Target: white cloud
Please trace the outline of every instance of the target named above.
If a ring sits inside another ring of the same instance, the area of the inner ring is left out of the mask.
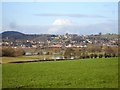
[[[52,25],[48,30],[47,32],[50,34],[63,34],[67,31],[68,32],[70,32],[67,27],[69,27],[75,25],[71,20],[67,19],[56,19],[52,24]]]
[[[53,23],[53,25],[73,25],[73,22],[67,19],[56,19]]]

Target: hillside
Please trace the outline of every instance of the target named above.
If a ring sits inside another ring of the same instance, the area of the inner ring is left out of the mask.
[[[6,31],[2,33],[2,39],[8,40],[7,39],[12,41],[18,39],[23,39],[27,36],[25,34],[15,31]]]
[[[49,39],[53,39],[51,38],[55,37],[59,35],[45,34],[26,34],[16,31],[6,31],[2,33],[1,32],[0,37],[2,34],[2,40],[6,40],[5,41],[7,40],[8,41],[21,40],[21,41],[26,40],[41,41],[47,41]],[[105,38],[110,39],[118,38],[118,35],[116,34],[104,34],[102,35],[96,36],[88,35],[90,36],[89,40],[90,39],[94,38],[92,39],[96,38],[97,39],[98,38],[107,39]],[[74,33],[73,36],[72,35],[71,40],[79,41],[83,41],[84,39],[82,37],[82,36],[77,35],[79,36],[74,36]],[[63,39],[64,35],[63,34],[61,39]]]
[[[16,31],[6,31],[2,33],[1,32],[2,38],[2,40],[8,40],[12,41],[17,40],[42,40],[40,39],[44,40],[42,35],[30,34],[26,34]],[[46,38],[45,35],[44,38]],[[41,39],[41,37],[42,37],[42,38]]]

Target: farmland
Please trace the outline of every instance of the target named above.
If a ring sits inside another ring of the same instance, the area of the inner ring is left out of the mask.
[[[118,58],[99,58],[95,59],[89,59],[71,60],[58,61],[42,62],[23,63],[17,64],[4,64],[2,65],[3,73],[3,88],[117,88],[118,86]]]

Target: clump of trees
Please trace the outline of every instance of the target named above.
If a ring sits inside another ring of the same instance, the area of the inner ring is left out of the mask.
[[[99,46],[95,45],[91,45],[93,44],[89,45],[87,46],[89,47],[83,48],[75,48],[77,49],[73,48],[66,48],[64,55],[65,58],[69,58],[74,57],[76,59],[82,58],[80,59],[89,58],[104,58],[113,57],[117,57],[119,53],[118,52],[118,46],[103,46],[97,45]]]
[[[66,48],[65,52],[64,53],[64,57],[67,58],[72,58],[70,57],[75,56],[75,53],[73,49],[71,48]]]
[[[110,57],[114,57],[118,56],[118,47],[117,46],[113,47],[108,46],[104,46],[103,48],[104,56],[105,58]]]
[[[102,46],[100,45],[88,44],[88,46],[86,50],[91,53],[100,53],[102,49]]]
[[[11,57],[21,56],[25,54],[24,50],[22,48],[18,48],[6,47],[2,47],[2,56],[6,56]]]

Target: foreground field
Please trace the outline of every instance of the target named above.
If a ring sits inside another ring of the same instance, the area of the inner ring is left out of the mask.
[[[14,64],[3,64],[3,88],[32,88],[30,87],[35,88],[117,88],[118,86],[118,62],[117,58],[104,58],[100,59],[89,59],[73,60],[59,61],[41,62],[28,63]]]

